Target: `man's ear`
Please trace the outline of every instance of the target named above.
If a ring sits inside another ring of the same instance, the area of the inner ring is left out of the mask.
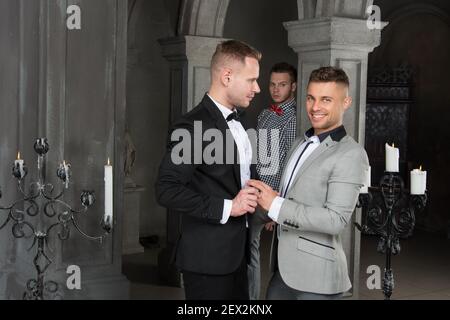
[[[346,110],[351,106],[352,102],[352,97],[348,96],[344,98],[344,110]]]
[[[221,80],[222,84],[226,87],[228,87],[231,80],[231,76],[232,70],[229,68],[223,68],[221,74]]]
[[[292,88],[291,91],[295,94],[297,90],[297,82],[293,82],[292,84]]]

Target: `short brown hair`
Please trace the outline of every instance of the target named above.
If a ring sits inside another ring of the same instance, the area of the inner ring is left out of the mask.
[[[211,70],[224,60],[231,60],[238,61],[245,64],[245,58],[247,57],[254,58],[260,62],[262,55],[259,51],[247,44],[241,41],[235,40],[228,40],[218,44],[211,60]]]
[[[281,62],[274,65],[273,65],[270,71],[270,74],[275,73],[288,73],[291,79],[291,81],[292,83],[297,82],[297,69],[293,66],[285,62]]]
[[[326,67],[322,67],[318,69],[312,71],[312,72],[309,79],[309,83],[314,82],[334,82],[343,84],[349,87],[349,80],[347,75],[344,70],[341,69],[336,67],[328,66]]]

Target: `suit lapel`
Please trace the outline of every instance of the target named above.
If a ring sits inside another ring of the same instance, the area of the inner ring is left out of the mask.
[[[298,180],[319,157],[327,150],[333,147],[337,144],[337,142],[332,140],[330,136],[329,136],[317,147],[305,161],[299,169],[291,185],[292,186],[296,184]]]
[[[285,179],[285,177],[287,174],[286,169],[288,164],[291,160],[292,155],[295,151],[305,140],[302,138],[298,138],[298,139],[294,141],[286,157],[286,163],[281,177],[280,184],[280,190],[277,191],[281,191],[281,185]]]
[[[224,150],[227,151],[227,141],[231,141],[229,140],[230,138],[233,142],[233,161],[232,163],[234,176],[239,189],[241,189],[241,181],[240,166],[238,162],[239,157],[239,153],[236,142],[226,121],[222,116],[222,119],[218,119],[216,123],[217,128],[224,134]],[[225,159],[225,163],[229,163],[227,161],[227,157],[226,152],[224,153]]]
[[[227,163],[226,153],[227,149],[227,142],[226,144],[227,139],[232,139],[233,143],[233,171],[236,182],[239,190],[241,189],[241,185],[240,166],[237,160],[239,157],[239,155],[236,143],[230,130],[228,125],[221,112],[212,100],[206,95],[205,95],[203,99],[202,103],[204,103],[206,107],[209,111],[211,115],[216,121],[216,127],[222,132],[224,139],[224,151],[225,149],[224,156],[225,158],[223,163]]]

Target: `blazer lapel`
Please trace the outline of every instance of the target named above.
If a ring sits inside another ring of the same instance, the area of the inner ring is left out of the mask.
[[[233,161],[232,163],[234,176],[240,191],[241,187],[241,184],[240,165],[238,162],[239,157],[239,153],[236,142],[233,136],[225,119],[222,116],[222,119],[218,119],[216,123],[217,128],[223,132],[224,136],[224,148],[225,152],[224,154],[225,160],[224,158],[225,163],[229,163],[226,161],[228,160],[226,152],[228,148],[227,140],[228,141],[230,141],[230,138],[233,142]]]
[[[305,161],[299,169],[291,185],[292,186],[296,184],[298,180],[314,162],[317,159],[327,150],[333,147],[337,144],[337,142],[332,140],[330,136],[328,136],[312,153]]]
[[[294,141],[286,157],[286,161],[284,169],[281,177],[280,184],[280,190],[277,191],[281,191],[281,185],[285,179],[285,177],[288,173],[286,171],[287,165],[291,159],[292,155],[295,151],[305,140],[302,138],[298,138],[298,139]]]
[[[230,130],[226,120],[218,108],[212,100],[206,95],[205,95],[202,102],[203,102],[209,111],[211,115],[216,121],[216,127],[222,132],[224,139],[224,163],[227,164],[227,157],[226,153],[227,149],[227,141],[232,138],[233,144],[233,161],[232,163],[234,176],[239,190],[241,189],[241,185],[240,166],[237,160],[239,157],[239,155],[236,143]]]

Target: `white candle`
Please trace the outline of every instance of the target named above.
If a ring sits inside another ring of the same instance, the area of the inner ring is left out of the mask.
[[[69,169],[70,165],[68,163],[67,165],[64,159],[63,161],[63,167],[65,175],[65,186],[66,190],[68,188],[69,180]]]
[[[371,167],[369,166],[367,170],[365,172],[365,182],[363,186],[361,188],[360,193],[368,193],[368,189],[371,185]]]
[[[104,170],[105,192],[105,206],[104,221],[107,222],[109,221],[111,227],[113,223],[113,170],[108,157],[108,163],[104,166]]]
[[[20,152],[18,152],[17,157],[17,159],[14,163],[15,167],[19,167],[19,171],[22,179],[25,175],[25,173],[23,168],[24,166],[24,160],[22,159],[20,159]]]
[[[392,147],[390,146],[386,143],[385,146],[386,155],[385,159],[386,169],[387,172],[399,172],[399,149],[394,147],[394,143]]]
[[[413,195],[421,195],[425,194],[426,186],[426,177],[427,173],[426,171],[422,171],[420,166],[420,168],[419,169],[415,169],[410,172],[410,194]]]

